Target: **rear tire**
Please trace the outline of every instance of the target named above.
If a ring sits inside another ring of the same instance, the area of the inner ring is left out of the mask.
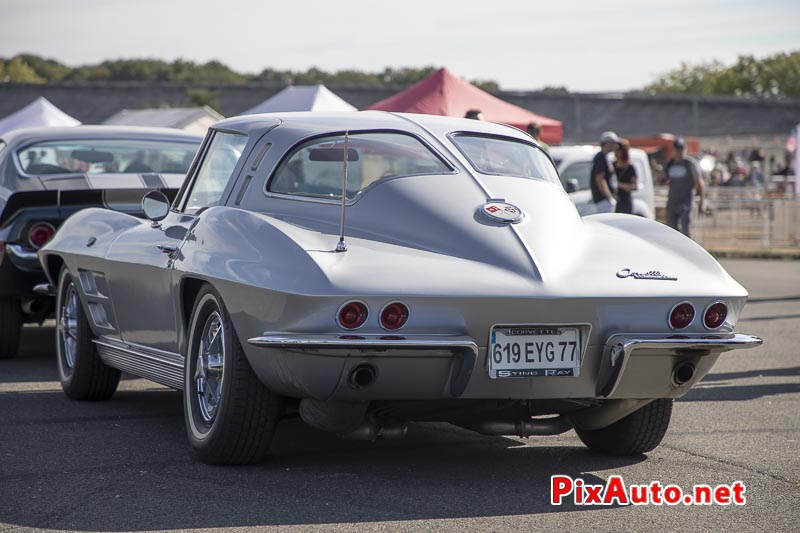
[[[21,330],[23,323],[23,315],[19,300],[14,298],[2,298],[0,301],[0,359],[5,358],[15,358],[18,352]]]
[[[74,400],[93,401],[100,401],[110,399],[116,390],[120,379],[120,371],[108,366],[100,359],[93,341],[94,337],[78,295],[78,288],[65,267],[60,274],[56,306],[56,349],[57,363],[61,385],[66,395]]]
[[[605,428],[594,430],[584,430],[577,428],[575,430],[582,442],[592,450],[609,455],[639,455],[653,450],[660,444],[667,431],[670,421],[673,403],[672,398],[663,398],[655,400],[611,425]]]
[[[205,285],[198,294],[190,320],[188,351],[185,367],[184,392],[184,415],[189,442],[202,462],[219,465],[250,464],[261,462],[269,455],[270,446],[281,413],[282,398],[268,390],[255,374],[248,362],[220,296],[211,286]]]

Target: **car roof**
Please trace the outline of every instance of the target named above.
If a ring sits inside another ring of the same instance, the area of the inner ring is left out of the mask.
[[[551,156],[555,159],[560,159],[559,166],[577,161],[587,161],[592,159],[600,150],[599,146],[593,145],[564,145],[551,147],[549,151]],[[643,149],[631,147],[630,152],[631,158],[643,159],[647,162],[648,156]]]
[[[440,135],[456,131],[464,131],[494,135],[500,135],[517,138],[536,144],[532,137],[517,129],[506,125],[469,119],[418,114],[396,113],[381,111],[360,111],[354,112],[321,113],[317,112],[284,112],[246,115],[229,118],[218,122],[212,127],[219,130],[234,131],[249,135],[257,135],[262,134],[279,124],[311,135],[346,130],[393,130],[425,132]]]
[[[91,125],[89,126],[57,127],[43,127],[19,129],[5,133],[1,137],[8,145],[26,143],[33,141],[52,140],[64,140],[96,138],[117,138],[135,140],[150,140],[179,141],[199,143],[202,139],[200,135],[176,129],[166,128],[128,126],[119,126]]]

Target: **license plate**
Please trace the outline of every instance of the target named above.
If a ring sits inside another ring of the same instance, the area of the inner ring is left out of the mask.
[[[578,328],[566,327],[518,327],[497,327],[492,330],[488,356],[489,362],[489,374],[492,379],[501,378],[567,376],[578,377],[582,350],[580,332]]]

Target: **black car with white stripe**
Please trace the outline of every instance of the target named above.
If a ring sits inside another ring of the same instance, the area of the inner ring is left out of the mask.
[[[113,126],[79,126],[64,128],[44,127],[18,130],[6,133],[0,139],[0,358],[16,356],[22,323],[43,321],[50,312],[51,296],[33,291],[35,286],[46,281],[36,253],[54,234],[64,219],[85,207],[105,207],[133,214],[140,214],[143,190],[159,190],[173,196],[181,185],[203,137],[174,129]]]

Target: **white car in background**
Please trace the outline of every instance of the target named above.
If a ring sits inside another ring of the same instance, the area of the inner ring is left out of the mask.
[[[574,146],[560,146],[550,147],[549,152],[555,163],[559,173],[562,184],[574,202],[581,216],[586,216],[597,212],[592,196],[590,186],[590,172],[594,156],[599,151],[599,147],[591,145],[578,145]],[[653,178],[647,154],[642,149],[630,148],[630,156],[638,177],[638,189],[633,194],[633,214],[651,219],[655,218]],[[614,154],[609,153],[609,160],[613,162]]]

